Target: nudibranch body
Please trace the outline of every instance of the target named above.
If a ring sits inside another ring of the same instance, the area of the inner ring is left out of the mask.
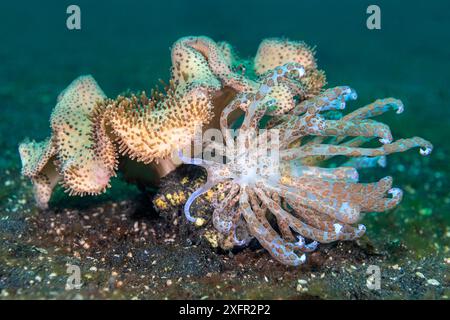
[[[391,153],[404,151],[419,146],[421,154],[428,155],[433,147],[428,141],[417,137],[393,141],[389,128],[384,124],[368,119],[392,109],[400,113],[404,110],[400,100],[390,99],[379,100],[335,120],[327,118],[327,111],[334,112],[344,109],[347,101],[356,99],[356,92],[348,87],[335,87],[304,101],[279,118],[275,117],[270,121],[265,129],[275,131],[275,135],[264,135],[268,140],[266,144],[256,143],[258,136],[257,132],[262,126],[262,118],[275,101],[266,99],[275,85],[288,79],[292,72],[304,77],[304,68],[300,65],[290,63],[276,68],[265,76],[256,94],[240,94],[222,112],[220,124],[225,141],[223,145],[213,142],[204,147],[216,151],[228,158],[226,162],[180,156],[185,163],[199,165],[207,170],[207,183],[192,194],[185,206],[185,216],[194,223],[197,219],[190,214],[190,206],[197,197],[219,184],[223,185],[222,192],[226,193],[225,199],[216,202],[212,220],[216,229],[221,235],[222,247],[228,248],[245,244],[249,238],[238,239],[236,232],[238,226],[245,224],[251,237],[257,238],[260,243],[275,259],[284,264],[296,266],[306,261],[305,252],[313,251],[319,243],[327,243],[339,240],[351,240],[361,237],[365,231],[364,225],[358,223],[363,212],[383,212],[396,206],[402,200],[402,190],[392,187],[392,177],[386,177],[375,183],[358,183],[358,168],[384,164],[385,156]],[[236,138],[230,134],[227,118],[231,110],[241,107],[245,112],[245,118]],[[322,161],[339,155],[352,158],[343,166],[334,168],[319,167]],[[366,148],[361,146],[374,138],[379,139],[383,146],[376,148]],[[276,221],[277,231],[271,224],[272,219]]]

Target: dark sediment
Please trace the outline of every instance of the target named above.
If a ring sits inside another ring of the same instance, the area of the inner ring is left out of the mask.
[[[434,299],[447,298],[449,293],[448,268],[444,255],[437,252],[422,256],[397,239],[388,237],[381,241],[376,235],[373,242],[367,235],[357,242],[343,242],[320,246],[316,252],[308,255],[307,263],[299,268],[287,267],[275,262],[255,240],[247,248],[226,252],[212,246],[209,223],[199,227],[187,223],[182,214],[182,196],[179,202],[167,200],[167,194],[189,194],[204,178],[204,172],[192,166],[184,166],[163,180],[161,188],[157,194],[142,193],[123,183],[116,182],[114,187],[121,191],[112,191],[101,199],[69,198],[62,194],[57,194],[49,211],[34,210],[29,183],[22,179],[11,180],[18,172],[8,172],[6,183],[14,195],[13,199],[3,195],[0,253],[0,289],[3,298],[128,298],[151,299],[161,298],[178,299],[254,298],[283,299],[338,299],[429,298]],[[80,266],[82,285],[80,289],[67,290],[66,285],[69,275],[66,268],[70,265]],[[368,277],[367,270],[372,264],[381,268],[381,290],[370,290],[366,284]],[[195,203],[194,212],[202,212],[206,220],[211,208],[206,198]],[[165,199],[167,206],[165,210],[156,211],[152,203],[161,198]],[[112,201],[120,195],[125,199]]]

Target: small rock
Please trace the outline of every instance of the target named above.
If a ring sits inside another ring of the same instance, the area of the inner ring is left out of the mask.
[[[206,221],[205,219],[201,218],[197,218],[195,222],[195,226],[198,227],[200,227],[204,225]]]
[[[44,254],[48,254],[48,251],[46,249],[37,247],[34,247],[34,251],[35,250],[40,253]]]
[[[307,292],[308,290],[308,288],[306,287],[304,287],[300,284],[298,284],[296,288],[297,291],[300,292]]]
[[[436,280],[434,279],[428,279],[427,282],[429,285],[438,286],[441,284]]]
[[[425,275],[424,277],[423,273],[419,272],[417,272],[415,273],[417,277],[424,279],[425,279]]]

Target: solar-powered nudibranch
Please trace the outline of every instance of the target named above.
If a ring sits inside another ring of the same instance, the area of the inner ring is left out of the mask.
[[[363,212],[382,212],[397,206],[402,198],[402,190],[392,187],[392,177],[386,177],[375,183],[358,183],[358,168],[383,164],[386,155],[396,152],[402,152],[418,146],[422,155],[427,155],[433,150],[430,142],[418,137],[394,141],[388,126],[370,119],[391,109],[400,114],[404,108],[402,102],[392,98],[379,100],[343,116],[340,110],[344,109],[347,101],[356,99],[356,92],[347,86],[329,89],[318,95],[302,102],[286,113],[269,121],[265,129],[278,131],[277,139],[273,138],[265,144],[253,143],[257,140],[257,130],[263,127],[261,119],[277,102],[267,98],[273,87],[283,82],[289,82],[292,75],[303,76],[305,72],[301,65],[289,63],[276,68],[265,75],[257,93],[240,93],[221,113],[220,128],[224,137],[224,146],[212,141],[207,147],[231,158],[223,162],[180,156],[185,163],[200,165],[207,170],[207,182],[188,199],[184,209],[187,219],[192,222],[198,220],[190,212],[190,207],[197,197],[221,183],[220,193],[225,193],[224,199],[216,201],[212,219],[214,226],[221,236],[221,245],[226,248],[243,245],[253,237],[277,260],[283,264],[297,266],[306,261],[304,252],[314,251],[319,243],[327,243],[339,240],[351,240],[361,237],[365,231],[365,226],[358,223]],[[245,110],[245,116],[236,138],[230,134],[227,116],[235,109]],[[336,156],[345,156],[351,159],[338,168],[321,167],[321,162]],[[239,239],[236,232],[237,226],[244,224],[249,234]],[[381,147],[367,148],[362,145],[375,138],[380,141]],[[243,139],[245,148],[234,147],[238,139]],[[271,220],[276,221],[278,231],[270,224]],[[277,150],[278,157],[271,156]]]

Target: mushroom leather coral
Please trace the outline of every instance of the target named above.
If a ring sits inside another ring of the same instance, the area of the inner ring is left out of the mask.
[[[324,72],[318,71],[313,51],[302,42],[272,39],[263,41],[253,61],[240,60],[231,46],[225,42],[217,43],[206,36],[180,38],[172,47],[172,77],[166,93],[155,90],[149,98],[144,92],[127,96],[122,95],[113,100],[107,98],[92,76],[82,76],[73,81],[60,95],[51,117],[52,136],[44,142],[26,141],[19,146],[23,167],[23,175],[32,179],[37,205],[46,208],[53,189],[59,181],[70,195],[101,194],[110,184],[110,178],[116,175],[119,154],[148,164],[163,163],[157,174],[164,174],[176,167],[170,156],[181,147],[190,143],[197,128],[218,127],[218,115],[239,92],[256,92],[264,73],[277,63],[298,62],[305,63],[307,75],[301,79],[292,78],[274,87],[270,97],[277,101],[277,105],[272,107],[269,114],[280,115],[294,108],[298,100],[318,93],[325,82]],[[253,72],[245,73],[241,65],[249,65]]]

